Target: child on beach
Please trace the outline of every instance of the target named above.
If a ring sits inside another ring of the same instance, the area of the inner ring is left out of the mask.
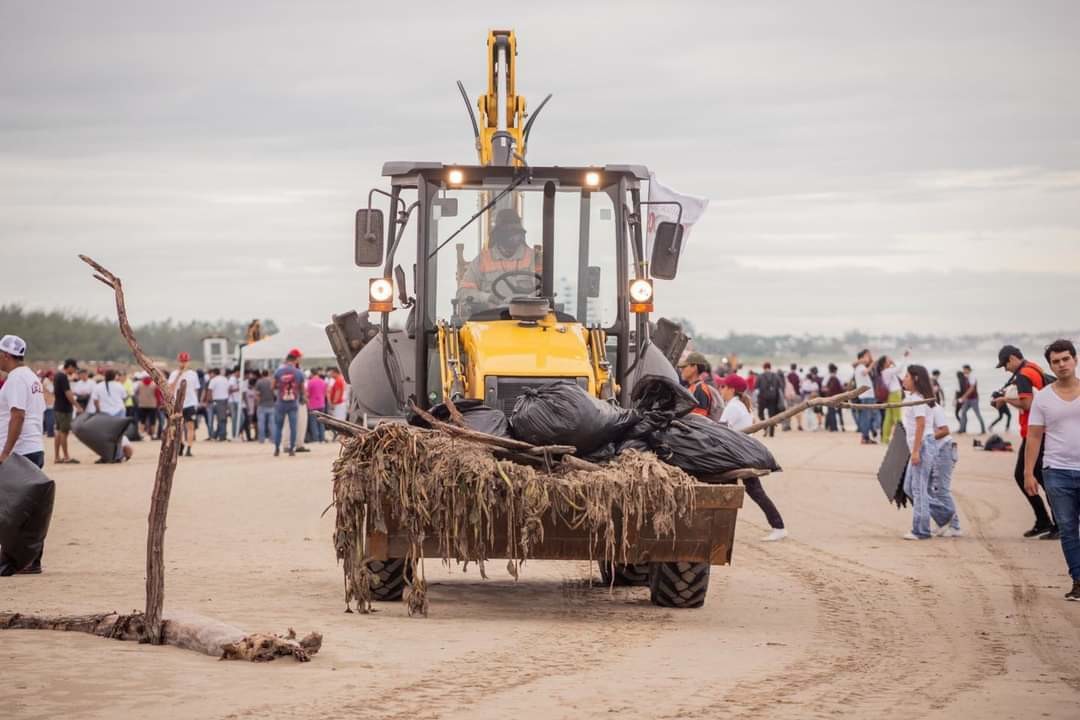
[[[907,540],[930,539],[930,470],[936,459],[938,444],[934,437],[932,414],[936,401],[927,404],[903,407],[902,421],[911,455],[904,481],[904,488],[913,505],[913,520],[912,529],[902,537]],[[920,365],[909,365],[901,383],[910,400],[919,400],[935,397],[927,369]]]

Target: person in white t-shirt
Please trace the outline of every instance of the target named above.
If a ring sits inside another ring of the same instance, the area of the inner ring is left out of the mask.
[[[210,371],[210,379],[207,384],[210,395],[212,413],[214,418],[212,439],[222,441],[227,440],[227,427],[228,405],[230,390],[228,379],[216,367]]]
[[[937,403],[931,410],[931,431],[938,446],[935,460],[931,466],[929,482],[930,492],[930,515],[939,528],[933,533],[940,537],[959,537],[963,534],[960,525],[955,502],[951,492],[952,475],[958,458],[958,450],[956,442],[951,436],[944,407]]]
[[[178,354],[179,369],[173,370],[168,379],[168,390],[170,394],[175,395],[181,378],[186,381],[185,393],[182,399],[182,409],[184,424],[185,437],[181,439],[180,455],[184,455],[184,441],[186,438],[186,456],[192,457],[191,447],[195,441],[195,429],[194,422],[198,408],[201,383],[197,372],[189,367],[190,359],[189,353],[185,351]]]
[[[19,336],[5,335],[0,340],[0,371],[7,372],[7,377],[0,391],[0,464],[8,462],[11,455],[21,455],[39,468],[44,466],[45,458],[43,432],[45,405],[43,386],[35,373],[23,364],[26,353],[26,344]],[[41,552],[28,566],[19,567],[14,558],[0,554],[0,576],[27,573],[37,574],[41,572]]]
[[[856,402],[860,404],[871,404],[875,402],[875,397],[870,370],[873,364],[873,357],[868,349],[864,349],[858,355],[853,371],[855,387],[867,387],[858,397]],[[876,437],[880,424],[880,413],[876,410],[868,410],[860,409],[854,411],[861,438],[862,444],[876,444],[876,440],[872,436]]]
[[[902,422],[911,455],[905,476],[904,488],[913,505],[913,517],[912,530],[903,536],[907,540],[930,539],[930,497],[929,482],[930,470],[936,458],[937,444],[933,433],[932,410],[935,403],[903,407]],[[925,367],[918,365],[909,365],[902,381],[903,387],[909,393],[908,400],[920,400],[934,397],[929,374]]]
[[[877,371],[887,389],[887,404],[899,404],[903,398],[903,389],[901,383],[902,370],[891,356],[884,355],[877,361]],[[901,421],[901,408],[886,408],[882,419],[881,436],[883,444],[888,444],[891,438],[893,427]]]
[[[105,372],[104,381],[96,385],[91,393],[88,412],[121,417],[126,415],[125,404],[127,393],[123,385],[116,381],[116,371],[111,369]]]
[[[1044,355],[1057,380],[1036,393],[1031,403],[1024,460],[1024,489],[1031,497],[1038,494],[1039,482],[1034,470],[1043,444],[1043,482],[1060,534],[1061,546],[1073,584],[1071,591],[1065,595],[1065,600],[1080,601],[1080,381],[1076,374],[1077,361],[1075,345],[1070,340],[1059,339],[1047,347]]]
[[[13,454],[22,455],[40,468],[44,466],[43,422],[45,407],[43,386],[35,373],[23,364],[27,346],[20,337],[6,334],[0,341],[0,369],[8,374],[0,393],[0,464]]]
[[[740,431],[753,424],[752,406],[747,393],[748,386],[746,380],[733,372],[719,379],[720,392],[725,404],[720,421],[735,430]],[[762,510],[772,529],[763,541],[781,541],[788,534],[781,515],[773,502],[766,493],[758,477],[750,477],[743,480],[746,493]]]

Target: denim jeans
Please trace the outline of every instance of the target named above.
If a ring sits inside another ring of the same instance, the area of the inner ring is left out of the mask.
[[[280,448],[284,423],[286,416],[289,422],[290,439],[288,449],[292,450],[296,448],[297,435],[298,407],[295,402],[290,405],[285,405],[279,404],[275,406],[274,411],[275,415],[274,438],[275,447]]]
[[[871,432],[876,432],[880,427],[880,412],[874,409],[858,409],[856,419],[859,432],[861,433],[864,440],[869,440]],[[872,404],[876,402],[875,398],[858,399],[859,404]]]
[[[238,434],[240,423],[242,418],[241,413],[241,405],[239,400],[229,400],[229,411],[231,415],[231,428],[230,437],[235,438]]]
[[[1061,544],[1070,575],[1074,581],[1080,581],[1080,470],[1062,470],[1046,467],[1044,471],[1045,490],[1054,514],[1060,533]]]
[[[986,427],[979,408],[979,402],[977,398],[972,398],[964,401],[959,410],[959,432],[964,434],[967,430],[967,419],[969,411],[973,410],[981,428],[980,434],[985,434]]]
[[[228,400],[213,400],[213,429],[210,437],[220,440],[225,440],[227,435],[228,415]]]
[[[951,493],[951,483],[953,471],[958,457],[957,443],[946,437],[940,444],[933,464],[930,469],[930,490],[929,503],[931,516],[939,527],[951,526],[955,531],[960,528],[955,502]]]
[[[274,426],[275,410],[273,406],[259,406],[257,409],[257,421],[258,439],[260,443],[268,439],[273,439],[274,435]]]
[[[310,411],[308,414],[308,435],[311,439],[311,442],[316,442],[321,443],[325,442],[325,426],[315,418],[315,417]]]
[[[931,537],[930,526],[930,488],[929,481],[931,468],[935,461],[938,448],[935,440],[931,436],[923,439],[920,451],[920,462],[917,466],[909,462],[905,477],[904,488],[913,505],[913,518],[912,533],[920,538],[927,538]]]

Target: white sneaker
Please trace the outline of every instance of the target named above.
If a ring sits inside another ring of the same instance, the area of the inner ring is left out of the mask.
[[[777,541],[784,539],[788,534],[787,530],[783,528],[778,528],[773,530],[762,540],[766,542]]]
[[[963,530],[958,528],[952,528],[951,526],[947,526],[940,532],[940,537],[947,538],[953,538],[962,537],[964,534]]]
[[[907,540],[920,540],[920,538],[909,531],[902,536],[902,539]]]

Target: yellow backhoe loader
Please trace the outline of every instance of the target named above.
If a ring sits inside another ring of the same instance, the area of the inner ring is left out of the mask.
[[[368,311],[336,314],[326,331],[351,385],[350,421],[369,424],[405,418],[411,401],[426,408],[448,397],[477,399],[509,413],[525,388],[570,379],[599,399],[625,404],[636,379],[652,374],[676,378],[673,363],[687,342],[676,326],[664,321],[650,326],[655,280],[675,278],[683,233],[679,223],[659,223],[650,256],[646,258],[641,191],[649,172],[641,165],[537,166],[526,162],[532,126],[550,96],[530,116],[516,83],[517,40],[512,30],[492,30],[488,37],[488,88],[472,108],[463,85],[457,83],[470,114],[478,158],[477,164],[405,161],[384,163],[389,190],[372,189],[365,207],[356,212],[355,261],[359,267],[382,269],[369,280]],[[730,563],[736,514],[744,493],[738,485],[700,484],[692,521],[677,528],[676,541],[641,534],[624,563],[601,569],[606,582],[650,585],[653,602],[670,607],[697,607],[704,601],[710,565]],[[377,599],[398,599],[404,584],[404,536],[391,532],[369,536],[368,549],[381,583],[372,590]],[[585,559],[598,556],[583,532],[551,526],[534,558]]]

